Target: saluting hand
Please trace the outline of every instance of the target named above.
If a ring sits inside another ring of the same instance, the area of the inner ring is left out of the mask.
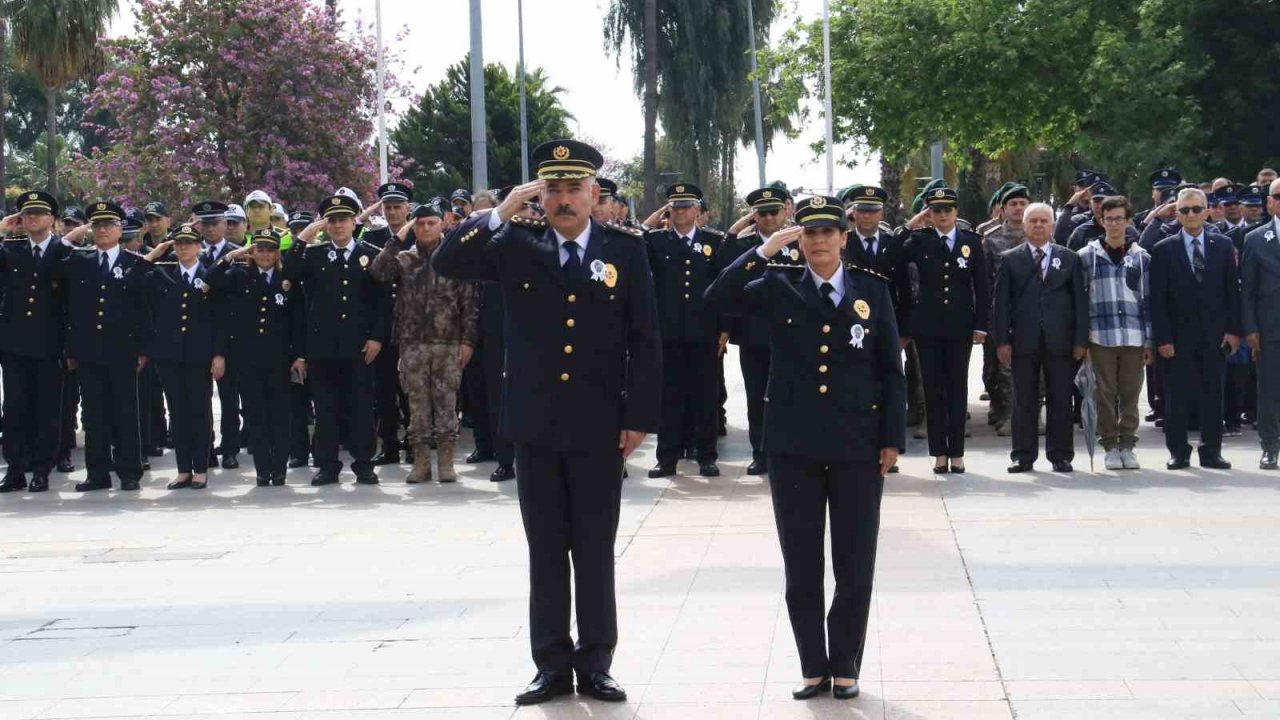
[[[544,180],[535,180],[515,187],[494,211],[502,222],[507,222],[523,208],[526,202],[534,201],[544,193],[546,184]]]
[[[173,240],[165,240],[154,247],[153,250],[144,258],[149,262],[153,262],[159,259],[165,255],[173,244]]]
[[[779,252],[785,247],[799,240],[803,233],[803,227],[798,225],[782,229],[775,233],[761,246],[760,250],[765,258],[771,258]]]

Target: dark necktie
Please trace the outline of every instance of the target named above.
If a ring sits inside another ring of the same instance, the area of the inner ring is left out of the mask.
[[[575,241],[571,240],[564,243],[563,248],[568,252],[568,258],[564,264],[563,269],[565,276],[566,284],[572,287],[576,285],[581,273],[581,261],[578,254],[579,246]]]
[[[874,239],[865,239],[865,245],[867,254],[873,258],[875,257]]]
[[[42,251],[41,247],[37,245],[33,247],[33,252],[34,258],[37,262],[41,259],[42,255]]]
[[[1045,275],[1044,268],[1045,253],[1043,249],[1036,249],[1034,255],[1037,268],[1037,273],[1042,281]]]
[[[184,271],[182,274],[183,275],[184,283],[188,286],[192,286],[193,284],[191,277],[191,275]]]
[[[105,277],[110,274],[110,266],[107,252],[100,252],[100,274]]]
[[[1197,282],[1202,282],[1205,268],[1205,260],[1202,249],[1200,238],[1193,238],[1192,250],[1193,250],[1192,266]]]
[[[824,281],[820,287],[820,291],[823,296],[825,302],[830,309],[834,310],[837,307],[832,295],[835,289],[831,283]]]

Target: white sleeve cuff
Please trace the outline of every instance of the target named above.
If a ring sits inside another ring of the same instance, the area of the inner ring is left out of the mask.
[[[489,212],[487,224],[489,231],[495,231],[503,224],[497,212],[494,210]]]
[[[756,255],[763,260],[770,260],[762,251],[762,246],[757,246],[755,250]]]

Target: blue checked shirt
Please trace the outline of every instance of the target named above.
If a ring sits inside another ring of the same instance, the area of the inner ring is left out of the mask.
[[[1088,244],[1080,253],[1088,280],[1090,315],[1090,343],[1106,347],[1152,347],[1149,271],[1150,255],[1136,243],[1131,244],[1121,265],[1114,264],[1101,244],[1105,240],[1100,238]]]

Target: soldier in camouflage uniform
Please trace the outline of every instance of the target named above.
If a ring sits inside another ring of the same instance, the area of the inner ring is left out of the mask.
[[[997,201],[1002,210],[1002,222],[987,230],[983,240],[983,250],[988,262],[992,288],[1001,263],[1001,253],[1018,246],[1026,241],[1022,218],[1029,201],[1029,190],[1023,185],[1013,184],[999,192]],[[996,344],[989,336],[984,345],[984,382],[988,389],[990,406],[988,423],[995,426],[997,435],[1005,437],[1011,435],[1012,387],[1011,369],[999,363],[995,356]]]
[[[374,277],[386,285],[398,281],[393,330],[400,349],[399,369],[401,384],[409,397],[411,419],[408,435],[414,450],[414,466],[407,479],[410,484],[431,480],[430,445],[436,446],[440,483],[456,481],[453,458],[459,427],[457,400],[463,369],[467,364],[478,337],[478,304],[473,284],[444,278],[431,269],[430,255],[441,242],[448,205],[443,199],[435,198],[414,209],[411,223],[407,223],[386,244],[371,266]],[[406,251],[400,250],[407,241],[413,245]]]

